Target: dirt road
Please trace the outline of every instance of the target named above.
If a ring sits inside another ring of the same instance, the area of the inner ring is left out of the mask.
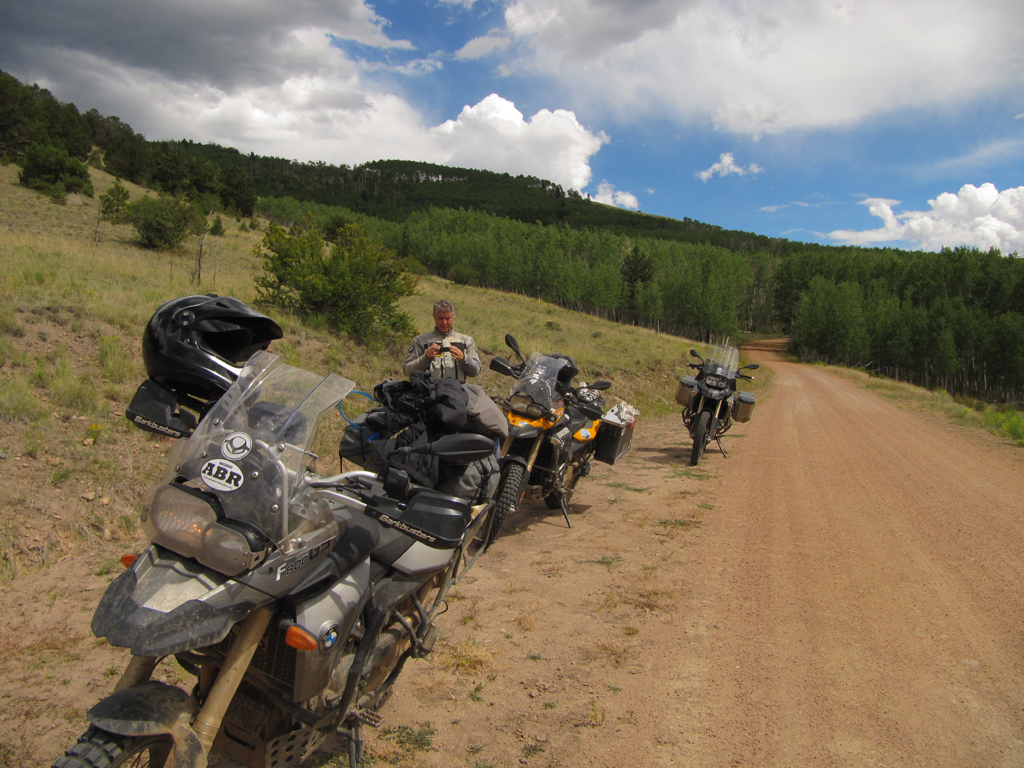
[[[390,718],[410,724],[429,721],[439,730],[426,763],[489,765],[631,766],[1022,766],[1024,757],[1024,452],[895,406],[820,369],[786,363],[767,345],[751,354],[775,370],[774,386],[749,423],[726,438],[729,459],[710,449],[696,474],[688,471],[677,420],[644,423],[627,463],[595,473],[579,494],[588,507],[571,532],[539,506],[519,514],[520,532],[502,538],[453,612],[464,618],[449,643],[475,642],[495,659],[467,681],[453,680],[441,661],[409,678],[391,703]],[[515,624],[526,616],[530,631]]]
[[[640,420],[632,451],[616,466],[601,465],[579,486],[571,528],[541,504],[526,505],[508,520],[506,532],[459,586],[440,625],[443,635],[429,660],[410,662],[385,709],[385,727],[368,739],[373,765],[498,767],[502,766],[909,766],[1024,766],[1024,453],[980,432],[967,431],[892,404],[820,369],[786,363],[768,345],[752,353],[776,372],[768,398],[761,398],[751,421],[726,435],[727,459],[711,448],[695,471],[688,466],[689,446],[678,417]],[[96,561],[66,561],[11,582],[0,598],[8,625],[0,640],[0,764],[48,765],[84,725],[83,712],[111,687],[125,656],[88,636],[90,612],[110,576],[96,576]],[[335,741],[327,743],[309,764],[339,766]],[[164,678],[179,675],[164,664]]]

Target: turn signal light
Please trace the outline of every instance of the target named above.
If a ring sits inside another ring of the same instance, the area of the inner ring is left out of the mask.
[[[319,647],[318,640],[310,633],[306,630],[296,625],[292,625],[287,629],[285,639],[286,644],[298,650],[306,651],[315,650]]]
[[[131,567],[138,558],[138,554],[126,554],[121,557],[121,563],[126,569]]]

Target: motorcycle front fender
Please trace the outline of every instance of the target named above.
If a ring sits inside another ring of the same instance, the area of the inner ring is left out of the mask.
[[[92,617],[92,633],[117,647],[130,648],[134,656],[164,656],[215,644],[224,639],[230,629],[260,605],[270,601],[267,596],[244,585],[233,582],[227,590],[224,585],[206,592],[208,585],[200,583],[196,588],[198,599],[183,599],[168,610],[148,606],[138,593],[139,582],[135,565],[118,576],[105,591]],[[192,581],[181,577],[182,584]],[[166,588],[166,578],[159,582]]]
[[[174,742],[174,768],[207,768],[207,756],[197,735],[189,725],[198,713],[198,705],[190,695],[178,688],[154,681],[150,681],[115,693],[102,700],[88,711],[87,716],[90,722],[97,727],[114,734],[133,737],[168,734]]]
[[[515,440],[532,440],[543,431],[540,427],[528,424],[510,424],[509,429],[510,436]]]

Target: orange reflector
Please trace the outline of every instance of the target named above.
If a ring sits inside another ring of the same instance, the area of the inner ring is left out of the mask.
[[[317,649],[319,644],[317,639],[306,630],[294,624],[287,629],[285,640],[286,644],[298,650],[308,651]]]
[[[138,554],[126,554],[121,557],[121,562],[125,568],[130,568],[138,558]]]

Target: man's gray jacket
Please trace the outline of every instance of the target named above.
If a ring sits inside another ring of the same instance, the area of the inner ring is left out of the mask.
[[[429,371],[432,377],[437,379],[456,378],[464,384],[466,377],[476,376],[480,371],[481,365],[473,337],[453,331],[443,334],[435,328],[429,332],[416,336],[413,340],[404,367],[404,372],[407,377],[414,371]],[[465,361],[458,361],[453,358],[450,352],[438,355],[431,359],[425,356],[426,349],[433,343],[439,343],[442,347],[450,346],[453,341],[465,345]]]

